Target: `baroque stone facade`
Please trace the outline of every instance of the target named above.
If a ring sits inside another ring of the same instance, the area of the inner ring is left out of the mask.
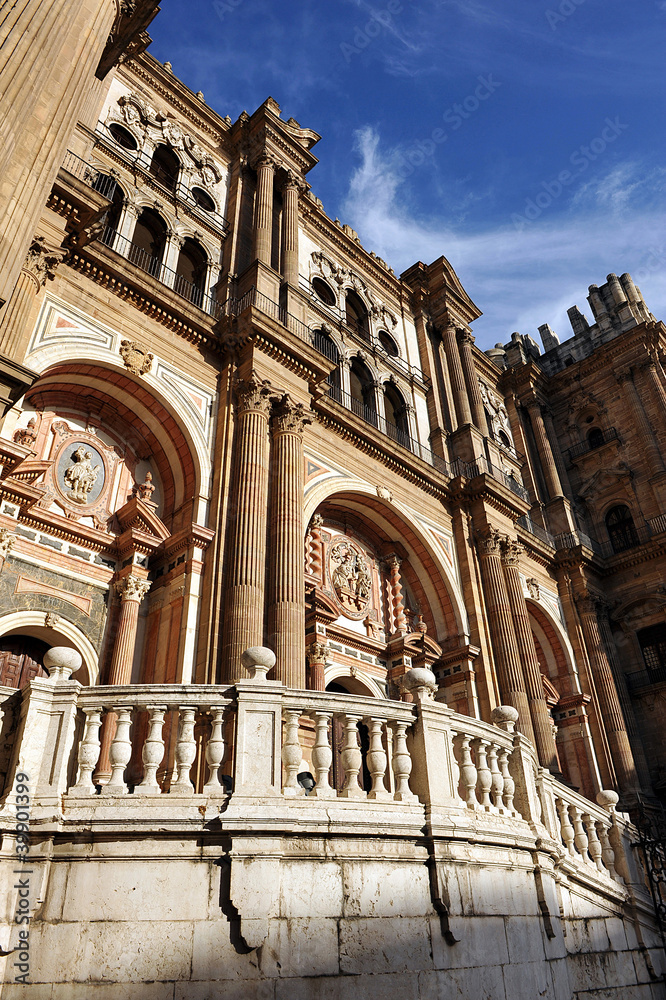
[[[0,398],[0,795],[6,907],[0,931],[6,997],[327,997],[600,998],[664,1000],[664,942],[648,888],[664,891],[647,847],[639,852],[630,816],[644,827],[664,802],[666,654],[666,333],[627,274],[589,288],[593,323],[572,306],[573,336],[561,343],[547,324],[540,328],[544,352],[525,334],[483,353],[470,330],[480,313],[445,257],[397,275],[345,225],[330,219],[308,184],[319,136],[268,100],[251,115],[222,118],[145,51],[154,4],[75,0],[67,17],[58,0],[27,0],[15,28],[35,33],[30,59],[6,64],[7,148],[15,150],[0,183]],[[23,905],[13,873],[23,854],[30,860],[29,973],[19,980],[11,956],[26,949],[13,917]],[[42,33],[59,23],[55,61],[33,114],[19,84],[48,55]],[[15,827],[23,785],[31,794],[30,835]]]

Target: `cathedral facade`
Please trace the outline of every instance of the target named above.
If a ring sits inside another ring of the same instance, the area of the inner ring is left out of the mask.
[[[666,796],[666,332],[627,273],[589,288],[590,320],[574,305],[568,340],[541,326],[542,351],[528,334],[482,352],[471,331],[480,311],[445,257],[398,274],[325,209],[308,182],[319,136],[268,100],[252,114],[223,118],[145,51],[155,4],[25,0],[5,22],[0,255],[0,692],[2,716],[2,852],[7,903],[1,939],[7,997],[358,997],[515,996],[664,998],[664,900],[654,858],[628,819],[659,809]],[[25,943],[16,868],[31,875]]]

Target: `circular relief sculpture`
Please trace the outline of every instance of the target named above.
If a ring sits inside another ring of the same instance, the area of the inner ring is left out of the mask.
[[[339,602],[347,616],[353,618],[362,618],[372,597],[372,576],[365,556],[359,547],[345,539],[332,545],[329,555],[329,573],[333,589]]]
[[[104,462],[100,453],[87,441],[69,441],[62,451],[57,468],[57,484],[64,497],[71,503],[82,507],[94,504],[103,490],[106,476]]]

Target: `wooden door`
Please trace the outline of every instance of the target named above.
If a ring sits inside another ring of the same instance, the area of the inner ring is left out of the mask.
[[[29,636],[17,635],[0,637],[0,685],[17,688],[23,688],[36,677],[44,677],[48,675],[42,664],[44,655],[50,647],[47,643]]]

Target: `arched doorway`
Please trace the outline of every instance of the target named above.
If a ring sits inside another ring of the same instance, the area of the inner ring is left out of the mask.
[[[0,636],[0,686],[23,689],[36,677],[48,677],[48,673],[43,666],[43,657],[50,647],[48,643],[29,635],[18,634]]]

